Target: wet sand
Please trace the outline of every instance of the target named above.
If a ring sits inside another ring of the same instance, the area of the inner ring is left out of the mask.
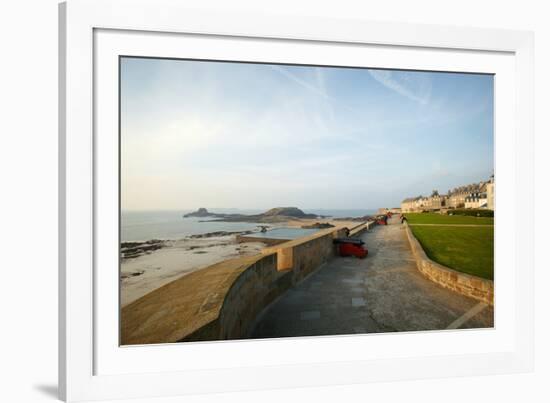
[[[212,237],[204,239],[185,239],[174,241],[166,241],[166,246],[162,248],[135,258],[124,259],[121,264],[121,306],[125,306],[146,294],[182,276],[224,260],[242,256],[247,256],[260,253],[265,244],[258,242],[236,244],[235,235],[219,237]]]

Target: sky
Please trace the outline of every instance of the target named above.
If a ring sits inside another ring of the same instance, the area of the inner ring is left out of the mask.
[[[493,173],[493,75],[369,69],[134,58],[121,58],[121,205],[123,210],[159,210],[209,208],[265,209],[277,206],[294,206],[304,209],[375,209],[381,207],[397,207],[405,197],[431,194],[435,188],[442,194],[455,187],[488,179]]]

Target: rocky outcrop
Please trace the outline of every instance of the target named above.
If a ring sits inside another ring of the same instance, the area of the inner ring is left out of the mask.
[[[183,215],[184,218],[193,217],[205,217],[218,216],[218,214],[207,212],[209,211],[205,208],[199,208],[197,211],[185,214],[186,215]]]
[[[237,234],[249,234],[253,232],[251,231],[214,231],[216,232],[212,232],[201,234],[190,235],[189,238],[196,239],[205,238],[220,237],[229,236]]]
[[[317,214],[307,214],[298,208],[294,207],[276,207],[278,208],[273,208],[262,214],[261,215],[265,217],[282,216],[286,217],[299,218],[317,218]]]
[[[147,253],[151,253],[151,252],[166,246],[166,241],[155,239],[142,242],[122,242],[120,252],[123,259],[135,258]]]

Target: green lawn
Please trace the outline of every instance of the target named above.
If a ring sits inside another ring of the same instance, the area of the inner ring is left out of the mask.
[[[478,227],[442,226],[410,226],[411,230],[422,246],[429,258],[441,264],[459,271],[480,277],[493,280],[494,270],[494,226],[488,226]]]
[[[490,217],[456,216],[452,216],[433,213],[404,213],[405,216],[409,224],[457,224],[466,224],[489,225],[493,225],[494,221],[494,218]]]

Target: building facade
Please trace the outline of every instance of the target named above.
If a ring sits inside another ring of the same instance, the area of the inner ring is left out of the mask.
[[[494,192],[495,188],[494,177],[493,175],[487,185],[486,194],[487,192],[487,208],[491,210],[494,210]]]
[[[430,197],[419,196],[403,200],[401,204],[401,209],[403,213],[410,212],[435,211],[450,209],[458,209],[463,208],[472,209],[485,208],[494,210],[494,178],[492,175],[490,181],[476,183],[458,187],[448,191],[447,195],[440,195],[435,189]]]
[[[487,208],[487,194],[482,192],[474,192],[467,196],[465,202],[465,208],[470,209],[476,209]]]
[[[401,210],[403,213],[410,212],[437,211],[442,208],[446,207],[447,199],[446,195],[440,195],[435,191],[430,197],[419,196],[414,198],[408,198],[404,200],[401,204]]]

